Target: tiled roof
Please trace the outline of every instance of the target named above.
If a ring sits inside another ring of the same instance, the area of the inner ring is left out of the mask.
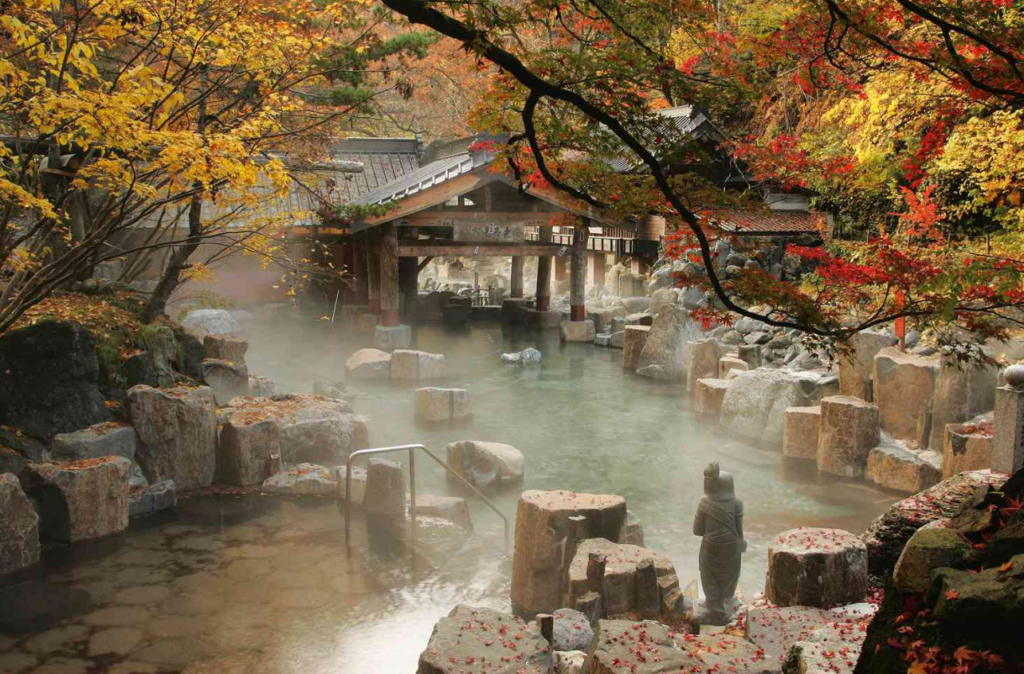
[[[732,233],[741,234],[819,233],[818,225],[821,216],[815,213],[798,211],[773,211],[766,209],[716,209],[709,212],[703,219],[710,219],[717,228]]]
[[[470,171],[491,161],[491,156],[484,152],[463,153],[437,160],[408,173],[383,186],[361,195],[352,201],[358,204],[375,204],[398,200],[434,186]]]
[[[331,157],[336,160],[353,161],[363,164],[363,172],[338,174],[334,177],[335,187],[331,194],[331,201],[337,204],[351,203],[387,184],[391,183],[419,169],[419,159],[415,140],[380,138],[368,139],[356,138],[339,142],[331,150]]]

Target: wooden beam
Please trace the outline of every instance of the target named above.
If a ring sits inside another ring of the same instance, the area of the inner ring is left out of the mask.
[[[418,273],[422,272],[429,264],[434,258],[433,256],[428,256],[418,263],[417,272]]]
[[[397,229],[393,223],[387,223],[382,226],[380,253],[380,283],[381,325],[391,327],[400,325],[399,304],[399,261]]]
[[[398,253],[399,257],[456,256],[534,256],[540,255],[549,256],[556,255],[561,247],[553,244],[488,244],[460,243],[453,245],[431,243],[401,242],[398,247]]]
[[[456,223],[514,223],[540,227],[563,226],[570,225],[573,215],[565,213],[542,213],[526,211],[516,212],[456,211],[446,211],[425,210],[401,217],[399,224],[403,226],[452,226]]]

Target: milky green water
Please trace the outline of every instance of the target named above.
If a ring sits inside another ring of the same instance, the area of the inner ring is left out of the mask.
[[[177,511],[154,520],[140,521],[115,539],[49,554],[46,567],[27,582],[0,590],[0,674],[27,672],[252,672],[317,673],[413,672],[435,621],[459,602],[508,609],[511,561],[504,553],[501,519],[469,496],[475,531],[470,537],[426,532],[414,551],[356,516],[351,541],[345,542],[342,515],[334,502],[292,502],[257,496],[186,498]],[[690,533],[706,463],[716,461],[735,474],[738,496],[745,502],[747,549],[740,584],[748,599],[763,589],[767,547],[773,535],[794,526],[827,526],[859,532],[895,499],[862,483],[820,477],[812,467],[788,464],[776,453],[747,446],[694,419],[682,387],[645,380],[621,369],[621,351],[579,344],[559,345],[557,332],[503,331],[500,325],[474,324],[469,331],[450,331],[436,325],[417,328],[415,348],[446,354],[447,385],[469,389],[475,416],[467,425],[426,427],[413,421],[413,383],[350,382],[356,411],[370,417],[371,444],[378,446],[420,442],[443,456],[446,442],[469,439],[510,443],[525,453],[527,471],[523,484],[490,495],[512,522],[521,489],[558,489],[621,494],[644,525],[647,546],[670,556],[684,584],[697,576],[698,539]],[[249,325],[249,371],[274,378],[280,391],[310,392],[315,379],[342,379],[345,359],[367,338],[330,332],[328,325],[294,320],[277,326]],[[420,493],[448,494],[442,470],[419,458],[417,486]],[[540,367],[503,366],[500,353],[536,346],[545,354]]]

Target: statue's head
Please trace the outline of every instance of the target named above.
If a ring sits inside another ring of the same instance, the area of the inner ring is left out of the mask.
[[[729,472],[721,470],[718,463],[710,463],[704,472],[704,493],[710,498],[714,500],[724,501],[731,500],[735,497],[733,476]]]

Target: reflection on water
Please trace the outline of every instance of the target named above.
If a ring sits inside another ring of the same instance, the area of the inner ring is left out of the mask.
[[[162,519],[135,522],[124,536],[51,554],[32,581],[0,590],[0,674],[27,672],[89,673],[170,672],[320,673],[412,672],[436,620],[460,602],[508,610],[511,562],[503,553],[501,519],[468,496],[476,529],[471,537],[427,533],[412,547],[391,536],[367,534],[367,522],[356,516],[348,545],[337,504],[254,497],[193,497]],[[561,345],[555,332],[504,331],[498,326],[474,324],[472,331],[448,332],[437,326],[417,329],[416,348],[446,354],[447,384],[469,389],[475,418],[461,428],[421,426],[413,422],[412,383],[354,382],[356,411],[369,416],[373,445],[421,442],[442,454],[445,443],[467,439],[513,443],[526,456],[526,478],[521,488],[560,489],[622,494],[645,527],[647,545],[671,556],[684,583],[697,576],[698,539],[690,532],[706,463],[717,460],[736,475],[738,495],[745,501],[748,547],[740,583],[748,597],[763,588],[768,541],[778,532],[799,525],[861,529],[893,500],[862,483],[825,479],[812,468],[782,463],[777,453],[752,448],[695,422],[681,387],[643,380],[621,370],[621,351],[579,344]],[[344,359],[365,341],[298,322],[274,328],[250,328],[249,371],[273,378],[281,391],[309,392],[315,379],[342,379]],[[419,493],[450,494],[442,470],[425,459],[418,462]],[[499,354],[530,346],[545,353],[541,367],[502,366]],[[512,519],[520,487],[493,494],[495,504]]]

